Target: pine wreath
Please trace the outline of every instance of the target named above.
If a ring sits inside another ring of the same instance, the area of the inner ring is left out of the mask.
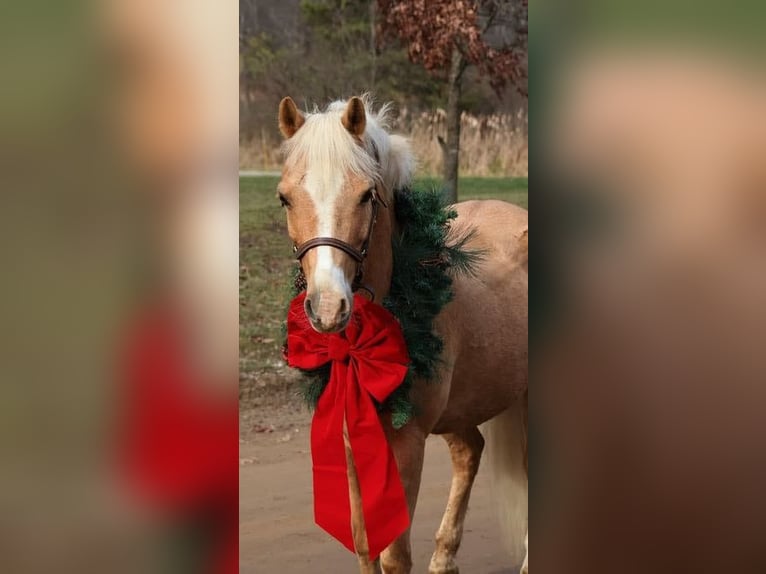
[[[392,238],[393,265],[392,284],[388,295],[381,303],[399,320],[411,360],[406,377],[400,386],[381,404],[377,405],[379,411],[391,411],[393,428],[401,428],[415,415],[415,408],[410,400],[409,393],[415,378],[433,380],[443,350],[443,341],[433,330],[433,321],[442,309],[453,298],[452,275],[456,273],[471,273],[482,256],[482,252],[467,250],[465,246],[473,234],[473,230],[457,235],[450,229],[450,223],[458,213],[447,206],[442,191],[416,191],[402,189],[395,191],[395,216],[400,227],[400,233]],[[304,375],[300,392],[310,407],[314,408],[330,377],[330,363],[317,369],[309,371],[301,370]],[[306,288],[305,278],[298,267],[293,278],[292,295],[296,295]]]

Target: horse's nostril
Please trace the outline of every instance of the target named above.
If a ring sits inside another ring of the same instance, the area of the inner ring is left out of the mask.
[[[311,298],[307,297],[305,300],[305,305],[304,305],[306,313],[309,319],[314,320],[316,319],[315,314],[314,312],[312,303]]]
[[[340,304],[340,310],[339,310],[341,315],[344,316],[347,314],[348,310],[348,304],[345,298],[342,298]]]

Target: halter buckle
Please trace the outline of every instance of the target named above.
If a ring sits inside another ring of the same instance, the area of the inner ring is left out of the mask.
[[[368,285],[359,283],[354,286],[357,293],[362,291],[368,293],[370,301],[374,301],[375,297],[374,290]]]

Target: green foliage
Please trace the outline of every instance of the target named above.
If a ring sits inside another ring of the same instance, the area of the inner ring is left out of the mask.
[[[466,242],[470,239],[472,231],[456,237],[450,230],[450,223],[458,214],[447,207],[442,193],[433,188],[429,191],[399,190],[395,198],[395,213],[402,232],[392,239],[393,257],[393,277],[390,291],[383,304],[399,321],[407,345],[410,361],[408,372],[403,382],[382,405],[378,405],[380,411],[391,411],[393,428],[401,428],[417,413],[408,396],[415,379],[434,380],[443,348],[443,342],[433,329],[433,321],[443,308],[452,298],[452,273],[471,273],[483,253],[466,250]],[[303,371],[306,376],[302,388],[303,397],[310,406],[315,406],[330,377],[330,368],[326,365],[315,371]],[[302,286],[299,281],[293,281],[296,295]]]
[[[266,33],[261,33],[247,39],[246,44],[246,49],[241,51],[240,62],[241,67],[252,79],[257,79],[265,75],[279,58],[279,52],[275,47],[272,39],[270,35]]]
[[[368,8],[365,2],[342,0],[301,0],[300,8],[305,22],[317,36],[334,43],[339,41],[342,45],[353,41],[364,46],[369,39],[370,29]]]
[[[491,177],[460,177],[461,201],[471,199],[501,199],[528,209],[528,177],[497,178]],[[435,186],[440,185],[440,180],[436,178],[423,178],[419,181],[426,186]]]

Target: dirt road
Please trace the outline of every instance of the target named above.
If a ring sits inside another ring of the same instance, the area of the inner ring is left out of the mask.
[[[287,426],[283,425],[270,432],[243,432],[240,448],[240,570],[243,574],[353,574],[357,572],[356,558],[314,524],[313,517],[308,417],[304,416]],[[488,479],[484,468],[477,478],[471,501],[458,561],[462,574],[510,574],[519,571],[511,568],[503,550],[489,492]],[[413,529],[414,574],[425,574],[434,546],[433,538],[446,504],[451,474],[449,455],[445,444],[440,437],[432,437],[428,440],[423,478]]]

